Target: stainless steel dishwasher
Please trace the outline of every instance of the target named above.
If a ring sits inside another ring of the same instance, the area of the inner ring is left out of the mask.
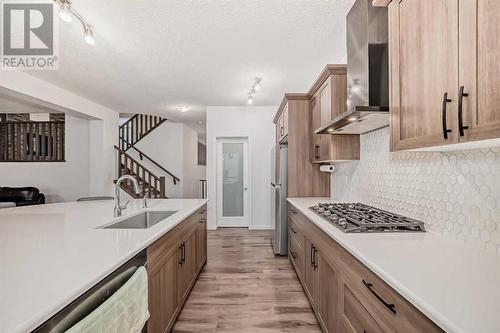
[[[102,304],[127,282],[130,278],[140,266],[146,266],[146,251],[144,250],[131,259],[75,300],[44,323],[32,332],[35,333],[63,333],[88,315]],[[147,324],[142,331],[143,333],[147,332]]]

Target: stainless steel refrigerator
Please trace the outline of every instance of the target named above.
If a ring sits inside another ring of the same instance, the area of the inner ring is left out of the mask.
[[[287,225],[287,160],[288,150],[287,146],[280,146],[272,149],[271,156],[271,174],[272,178],[271,183],[271,195],[272,217],[272,221],[274,221],[275,227],[272,240],[273,249],[275,254],[283,255],[287,255],[288,240]],[[279,149],[279,166],[276,165],[277,159],[277,154],[276,149]]]

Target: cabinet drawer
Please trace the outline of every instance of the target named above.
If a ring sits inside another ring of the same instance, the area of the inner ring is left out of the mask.
[[[368,332],[373,333],[384,333],[385,331],[381,328],[377,322],[364,307],[348,287],[344,285],[342,302],[341,321],[341,333],[364,333]]]
[[[344,290],[348,289],[357,300],[363,305],[366,310],[384,329],[384,331],[391,331],[391,327],[395,331],[403,333],[422,332],[430,333],[435,332],[443,332],[442,330],[388,285],[384,281],[371,271],[344,249],[340,249],[340,263],[343,274],[343,278]]]

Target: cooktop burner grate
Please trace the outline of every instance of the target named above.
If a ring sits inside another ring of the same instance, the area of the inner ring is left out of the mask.
[[[409,218],[360,203],[321,203],[315,206],[309,208],[314,212],[331,222],[345,232],[425,232],[424,223],[420,221]]]

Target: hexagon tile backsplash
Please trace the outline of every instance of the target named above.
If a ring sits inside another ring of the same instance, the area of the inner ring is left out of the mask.
[[[500,147],[495,148],[447,152],[389,152],[389,128],[384,128],[361,136],[361,158],[359,162],[346,162],[336,164],[336,169],[332,176],[332,188],[333,198],[337,200],[360,202],[424,221],[428,231],[440,233],[448,237],[457,239],[480,246],[489,252],[500,254]]]

